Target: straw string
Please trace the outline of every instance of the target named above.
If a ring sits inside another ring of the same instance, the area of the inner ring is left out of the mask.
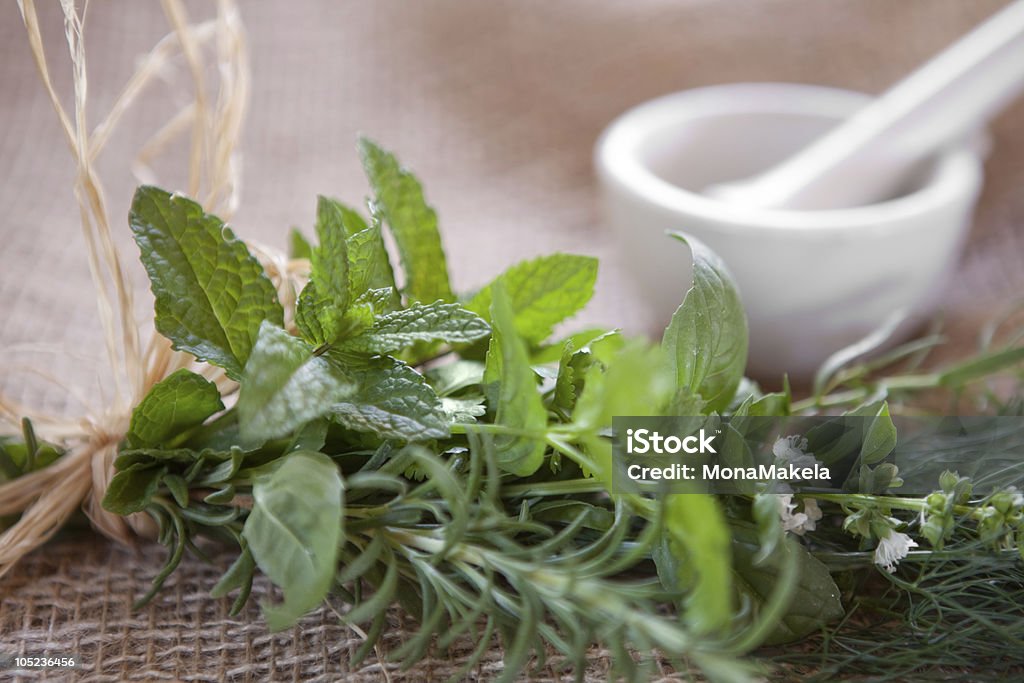
[[[132,409],[156,383],[178,369],[194,365],[191,356],[173,350],[168,341],[156,333],[143,345],[133,313],[134,294],[113,238],[104,192],[94,164],[125,112],[160,72],[182,60],[192,83],[192,100],[155,132],[136,158],[135,170],[149,181],[153,173],[149,164],[182,134],[190,131],[189,193],[202,199],[205,208],[228,218],[237,206],[240,183],[237,153],[248,97],[249,79],[244,30],[234,0],[218,0],[216,19],[192,25],[180,0],[161,0],[171,30],[139,64],[104,120],[90,131],[86,114],[88,95],[84,22],[85,8],[79,11],[73,0],[61,0],[65,38],[71,59],[74,87],[73,110],[66,110],[51,80],[35,0],[17,0],[36,66],[76,165],[74,190],[115,395],[101,406],[89,406],[86,415],[74,419],[34,412],[0,394],[0,422],[14,427],[23,416],[31,416],[41,437],[65,447],[65,454],[49,466],[0,485],[0,516],[20,514],[19,520],[0,535],[0,577],[10,570],[20,559],[52,537],[76,510],[82,509],[98,532],[128,545],[137,537],[155,537],[155,522],[144,513],[122,517],[102,508],[102,499],[114,475],[118,448],[129,426]],[[261,248],[257,251],[289,309],[294,308],[294,290],[288,278],[303,272],[271,249]],[[220,371],[208,367],[200,370],[227,394],[235,385]],[[217,66],[217,90],[211,104],[205,66],[211,55]]]

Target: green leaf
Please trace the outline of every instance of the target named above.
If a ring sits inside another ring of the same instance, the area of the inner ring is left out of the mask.
[[[375,289],[369,289],[359,295],[354,304],[359,305],[364,304],[369,305],[373,314],[367,326],[372,325],[373,317],[392,311],[399,309],[400,305],[395,289],[391,288],[379,288]]]
[[[504,285],[514,317],[516,330],[529,344],[538,344],[550,335],[554,326],[578,312],[592,297],[599,262],[593,257],[557,253],[521,262],[511,267],[499,276]],[[489,315],[494,284],[492,283],[476,294],[466,306],[485,318]]]
[[[334,342],[342,336],[347,329],[345,318],[351,300],[349,280],[349,259],[345,224],[345,208],[335,201],[320,195],[318,199],[316,228],[319,244],[311,253],[311,276],[299,296],[296,309],[296,324],[305,339],[316,346]]]
[[[404,292],[411,302],[454,301],[449,281],[446,260],[437,226],[436,212],[425,202],[419,181],[409,172],[401,167],[394,156],[365,137],[359,140],[359,148],[365,172],[375,195],[375,206],[391,229],[399,252],[406,279]]]
[[[994,374],[1006,368],[1012,367],[1024,362],[1024,346],[1017,346],[969,359],[944,370],[939,376],[939,384],[948,387],[958,387],[968,383]]]
[[[485,378],[490,384],[490,378],[497,378],[495,424],[542,434],[547,427],[547,414],[537,389],[536,377],[530,365],[526,346],[516,332],[513,313],[501,282],[493,288],[491,311],[493,330],[486,361]],[[503,469],[519,476],[529,476],[542,465],[545,446],[543,439],[499,434],[494,440],[498,464]]]
[[[379,354],[388,353],[409,347],[418,342],[440,341],[452,344],[473,342],[489,335],[490,327],[479,317],[458,304],[438,302],[426,305],[416,304],[409,308],[389,313],[377,318],[372,328],[360,335],[346,340],[339,345],[342,350]]]
[[[335,200],[331,200],[336,206],[343,226],[346,234],[350,237],[364,231],[369,227],[364,217],[355,209]]]
[[[373,433],[381,437],[409,441],[421,441],[448,437],[449,433],[449,422],[439,399],[422,375],[402,362],[388,356],[366,358],[331,351],[327,353],[332,363],[344,368],[345,372],[355,383],[357,388],[350,396],[329,406],[328,414],[330,419],[350,429]]]
[[[478,361],[466,360],[457,360],[432,368],[427,371],[426,375],[437,394],[442,397],[453,395],[471,386],[479,385],[483,382],[484,370],[484,364]]]
[[[578,348],[576,338],[570,337],[565,343],[561,357],[551,404],[551,408],[566,415],[574,409],[577,398],[584,386],[584,382],[591,367],[596,365],[601,372],[624,346],[624,340],[619,332],[605,332],[579,343]],[[594,381],[604,383],[602,378]],[[661,367],[656,369],[661,374]]]
[[[349,259],[349,269],[350,291],[353,298],[357,298],[372,290],[386,290],[390,295],[392,307],[397,307],[397,296],[395,290],[394,275],[379,224],[375,221],[372,226],[351,235],[347,238],[347,247]]]
[[[168,440],[192,428],[200,425],[212,415],[224,409],[219,392],[215,384],[196,374],[185,369],[180,369],[155,385],[133,411],[127,438],[129,447],[136,448],[165,446]]]
[[[860,463],[865,464],[873,464],[882,460],[892,452],[897,443],[897,432],[896,427],[892,420],[887,403],[884,403],[873,418],[865,424],[864,433],[864,439],[861,446],[860,455]]]
[[[343,484],[337,467],[330,458],[320,453],[306,451],[289,454],[279,469],[268,477],[256,479],[253,486],[254,506],[245,523],[242,533],[258,566],[284,593],[284,603],[277,605],[262,604],[271,631],[278,631],[293,625],[298,618],[318,605],[326,596],[336,571],[339,546],[344,537],[342,512]]]
[[[456,423],[472,423],[476,422],[476,418],[486,414],[486,409],[484,405],[484,398],[480,396],[465,398],[454,398],[446,397],[441,399],[442,407],[451,422]]]
[[[266,322],[260,330],[259,338],[244,372],[237,407],[241,432],[246,441],[254,442],[286,435],[307,422],[327,414],[332,404],[345,398],[355,390],[352,381],[323,356],[315,356],[307,344]]]
[[[573,333],[564,338],[545,344],[534,351],[530,361],[534,364],[556,363],[560,361],[566,344],[571,342],[574,349],[584,348],[591,342],[614,332],[600,328],[592,328]]]
[[[312,246],[299,229],[293,227],[289,235],[289,254],[291,259],[310,259],[312,254]]]
[[[587,367],[583,390],[578,399],[573,419],[583,429],[598,430],[611,425],[613,416],[644,416],[661,415],[670,398],[672,390],[672,380],[664,371],[665,356],[661,348],[648,346],[638,340],[631,340],[609,357],[606,364],[594,362]],[[616,336],[607,341],[619,341]]]
[[[179,475],[175,474],[166,474],[162,480],[163,484],[171,494],[177,504],[183,508],[188,507],[189,497],[187,482]]]
[[[684,615],[695,633],[704,634],[720,631],[728,625],[732,617],[731,536],[723,514],[714,496],[694,493],[670,495],[666,501],[665,528],[670,540],[669,545],[683,574],[679,585],[689,589]]]
[[[239,555],[226,572],[210,591],[211,597],[216,598],[222,598],[233,590],[240,588],[251,582],[256,565],[248,546],[243,537],[242,542],[245,546],[241,551]]]
[[[315,346],[320,346],[326,344],[337,336],[342,325],[344,313],[333,308],[320,293],[314,280],[310,279],[303,288],[298,298],[295,313],[296,326],[304,339]]]
[[[136,463],[116,473],[108,487],[102,503],[104,509],[119,515],[128,515],[144,510],[158,490],[162,478],[167,472],[167,467],[146,463]]]
[[[671,372],[675,375],[678,390],[699,394],[707,403],[708,411],[720,411],[728,406],[743,376],[747,358],[748,342],[747,321],[738,292],[724,264],[719,257],[699,241],[672,232],[675,237],[689,246],[693,257],[693,283],[664,333],[663,346],[668,353]]]
[[[349,300],[349,261],[343,208],[338,202],[322,196],[318,196],[316,228],[319,245],[313,250],[311,260],[311,279],[318,283],[318,292],[325,302],[341,313],[347,308]]]
[[[256,567],[255,561],[243,537],[240,538],[241,549],[239,555],[226,572],[210,591],[211,597],[216,598],[222,598],[235,589],[239,589],[239,595],[228,614],[233,616],[239,613],[247,600],[250,593]]]
[[[221,455],[214,451],[206,450],[199,453],[194,450],[185,448],[169,449],[161,449],[146,448],[142,449],[125,449],[120,452],[114,463],[115,468],[120,471],[138,463],[147,464],[166,464],[191,465],[202,455],[216,457]],[[227,458],[227,453],[222,455]]]
[[[764,606],[778,588],[782,566],[786,561],[785,554],[794,553],[797,569],[797,581],[787,605],[763,644],[770,645],[796,641],[818,630],[828,623],[841,617],[844,613],[839,590],[825,565],[818,560],[801,544],[791,541],[780,542],[764,559],[759,559],[761,542],[753,529],[733,526],[734,577],[738,592],[754,602],[755,611]]]
[[[283,314],[275,288],[246,247],[216,216],[206,214],[197,203],[153,187],[143,186],[136,191],[129,216],[129,221],[155,296],[156,324],[158,331],[169,339],[175,349],[187,351],[198,358],[222,367],[232,379],[238,379],[254,345],[261,324],[265,319],[281,326]]]

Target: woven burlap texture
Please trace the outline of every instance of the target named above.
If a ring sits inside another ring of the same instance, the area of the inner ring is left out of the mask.
[[[652,332],[658,325],[635,299],[625,268],[601,227],[590,160],[593,142],[605,124],[631,105],[666,92],[720,82],[776,80],[819,83],[877,92],[1003,3],[950,0],[748,0],[536,1],[304,2],[242,4],[254,64],[252,102],[244,143],[243,203],[233,223],[243,237],[283,247],[289,225],[310,225],[317,192],[357,202],[366,192],[354,149],[355,135],[364,131],[394,150],[423,178],[432,203],[438,207],[455,283],[460,290],[472,288],[519,258],[560,250],[595,254],[603,263],[596,299],[579,323],[597,322]],[[163,562],[163,548],[121,549],[91,537],[56,541],[0,581],[0,651],[34,656],[76,654],[82,665],[78,674],[100,680],[217,680],[382,679],[382,670],[373,656],[356,672],[347,663],[360,638],[324,609],[285,634],[268,634],[254,605],[268,588],[260,583],[251,608],[236,620],[226,617],[228,603],[206,595],[220,570],[189,558],[153,604],[137,613],[129,609]],[[73,391],[31,380],[20,368],[43,368],[95,402],[103,352],[71,184],[73,168],[33,65],[14,3],[0,9],[0,208],[0,345],[16,363],[0,370],[1,388],[33,406],[75,414]],[[968,344],[980,320],[1024,285],[1024,192],[1024,109],[1018,104],[996,121],[985,190],[963,265],[948,290],[947,314],[956,339]],[[90,95],[97,113],[105,112],[139,56],[168,30],[157,3],[112,0],[91,3],[87,22]],[[132,157],[149,133],[165,121],[173,98],[157,87],[143,99],[99,161],[114,217],[125,215],[135,181],[130,172]],[[57,3],[40,4],[57,88],[69,95],[70,85]],[[459,664],[457,651],[450,660],[430,660],[403,676],[408,680],[442,679]],[[178,187],[184,149],[159,167],[161,184]],[[501,667],[497,647],[473,675],[485,679]],[[124,226],[117,236],[128,261],[137,253]],[[404,629],[397,614],[386,643],[400,643]],[[141,295],[137,317],[144,322],[151,302]],[[602,660],[595,655],[591,678],[602,679]],[[131,272],[140,292],[147,288],[138,267]],[[208,11],[203,2],[189,4],[196,16]]]

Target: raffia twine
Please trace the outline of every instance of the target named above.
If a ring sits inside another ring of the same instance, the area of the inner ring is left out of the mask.
[[[154,182],[151,164],[169,144],[185,134],[190,136],[187,194],[198,199],[205,209],[228,220],[238,205],[240,171],[237,152],[248,100],[249,68],[244,31],[234,0],[217,0],[215,18],[192,25],[180,0],[161,0],[171,31],[144,57],[99,126],[89,129],[86,114],[88,87],[84,33],[85,9],[77,9],[74,0],[60,0],[73,74],[74,93],[72,110],[66,110],[51,80],[34,0],[18,0],[31,51],[76,165],[74,190],[113,384],[113,397],[76,420],[40,413],[0,395],[0,422],[15,430],[22,417],[29,417],[41,438],[65,447],[65,454],[49,466],[0,485],[0,516],[20,514],[19,520],[0,535],[0,577],[7,573],[21,558],[51,538],[80,507],[98,531],[116,541],[131,545],[137,537],[155,537],[155,522],[144,513],[123,517],[105,510],[100,503],[114,474],[113,464],[130,423],[133,408],[155,384],[180,368],[192,368],[216,383],[224,396],[238,389],[221,371],[211,366],[195,366],[193,357],[173,350],[167,340],[155,332],[144,346],[133,313],[134,296],[111,233],[111,224],[95,162],[126,111],[162,70],[182,67],[192,83],[192,99],[155,132],[139,152],[133,170],[140,182]],[[308,261],[290,261],[279,252],[260,245],[249,245],[276,286],[290,325],[293,318],[296,291],[308,274]],[[218,76],[213,98],[205,69],[212,58]]]

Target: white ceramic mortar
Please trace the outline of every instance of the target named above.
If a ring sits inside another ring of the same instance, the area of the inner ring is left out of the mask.
[[[966,143],[943,153],[929,169],[923,169],[916,183],[885,202],[849,209],[802,211],[759,209],[732,205],[700,194],[709,185],[752,176],[784,159],[868,101],[867,96],[844,90],[799,84],[764,83],[714,86],[676,93],[647,102],[623,114],[607,128],[597,144],[595,158],[609,224],[619,242],[626,265],[646,295],[646,302],[666,324],[691,282],[689,254],[683,245],[665,236],[665,230],[679,230],[701,239],[724,259],[738,283],[750,324],[749,374],[777,378],[785,371],[798,378],[808,378],[831,353],[872,333],[901,309],[912,314],[895,337],[907,334],[919,320],[933,312],[959,258],[982,181],[981,159],[977,146]]]

